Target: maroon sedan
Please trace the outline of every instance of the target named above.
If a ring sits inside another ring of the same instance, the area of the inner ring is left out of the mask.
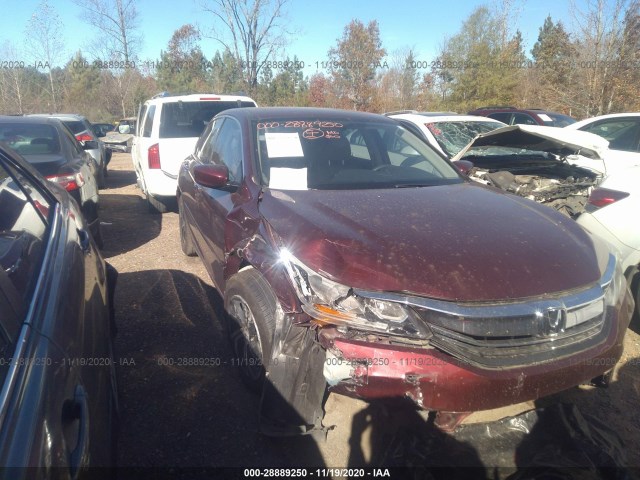
[[[199,255],[224,299],[229,333],[237,358],[233,359],[247,383],[262,392],[262,431],[274,433],[304,432],[320,424],[325,388],[359,398],[409,397],[421,408],[440,412],[439,425],[452,427],[467,413],[530,400],[587,382],[610,371],[620,357],[633,303],[617,263],[606,247],[565,216],[532,201],[469,182],[452,165],[396,121],[378,115],[336,110],[293,108],[231,109],[215,117],[180,170],[178,194],[182,248],[187,255]]]

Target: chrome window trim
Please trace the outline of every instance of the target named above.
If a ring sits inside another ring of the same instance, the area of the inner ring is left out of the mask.
[[[55,240],[61,228],[60,219],[61,213],[60,204],[56,202],[53,220],[50,231],[49,239],[45,253],[43,257],[42,264],[29,307],[24,319],[23,324],[12,359],[12,363],[5,379],[4,384],[0,393],[0,430],[4,423],[12,393],[16,384],[18,370],[20,366],[16,361],[24,356],[27,344],[31,336],[31,325],[34,313],[38,303],[38,299],[43,289],[44,278],[52,262],[54,246],[58,244]]]

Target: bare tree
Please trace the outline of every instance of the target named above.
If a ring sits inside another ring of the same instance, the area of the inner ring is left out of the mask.
[[[583,116],[592,116],[607,113],[611,110],[617,86],[619,52],[623,50],[626,38],[624,21],[626,12],[638,9],[638,0],[617,0],[610,2],[603,0],[588,0],[580,5],[573,2],[572,9],[578,47],[578,66],[583,87],[579,92],[578,106]]]
[[[82,17],[91,25],[97,28],[103,36],[102,41],[105,50],[111,53],[109,60],[123,60],[127,66],[135,57],[141,43],[141,37],[137,31],[138,23],[138,13],[135,7],[135,0],[73,0],[77,5],[84,9],[87,15]]]
[[[49,86],[49,93],[51,97],[51,103],[52,111],[58,111],[57,87],[54,82],[54,78],[52,68],[64,57],[64,43],[62,37],[63,25],[58,14],[53,6],[49,4],[48,0],[42,0],[29,20],[25,34],[26,40],[26,46],[33,59],[33,64],[39,68],[43,68],[48,72]]]
[[[289,0],[201,0],[202,9],[215,17],[215,23],[209,36],[221,43],[225,49],[230,51],[243,65],[244,79],[250,91],[255,91],[257,85],[260,72],[266,61],[273,60],[277,50],[285,44],[286,36],[291,33],[286,30],[283,22],[285,13],[284,9]]]
[[[25,92],[26,88],[25,71],[23,68],[8,68],[4,69],[0,69],[0,97],[2,101],[1,109],[6,113],[15,113],[22,114],[26,112],[25,101]],[[5,41],[0,48],[0,58],[15,59],[21,58],[15,46],[9,41]]]

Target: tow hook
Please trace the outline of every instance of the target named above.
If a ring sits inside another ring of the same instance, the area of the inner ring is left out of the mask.
[[[605,373],[594,378],[590,380],[590,385],[601,388],[608,388],[613,374],[613,369]]]

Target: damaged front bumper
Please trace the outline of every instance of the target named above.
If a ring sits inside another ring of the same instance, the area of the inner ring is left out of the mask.
[[[449,412],[469,412],[491,409],[535,399],[571,388],[611,370],[621,356],[627,323],[611,321],[604,342],[581,353],[540,364],[500,369],[488,369],[471,365],[435,348],[416,348],[354,340],[341,337],[334,329],[323,329],[319,335],[320,341],[327,350],[323,370],[324,376],[331,390],[349,396],[366,399],[409,397],[421,409]],[[627,295],[621,309],[627,312],[630,300]]]

